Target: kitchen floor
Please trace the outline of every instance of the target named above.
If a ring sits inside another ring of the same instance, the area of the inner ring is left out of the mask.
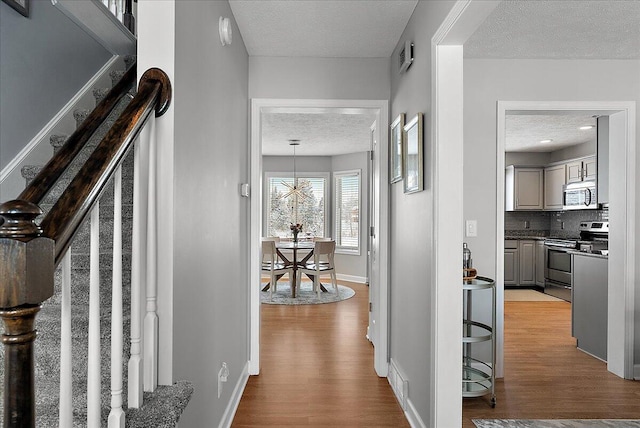
[[[505,301],[505,334],[504,377],[496,382],[497,406],[491,409],[488,397],[463,399],[463,428],[475,428],[472,419],[640,419],[640,382],[624,380],[608,372],[605,363],[577,349],[575,339],[571,337],[571,304],[567,302],[515,301]],[[512,290],[518,292],[527,290]]]
[[[531,289],[504,289],[504,301],[550,301],[563,302],[563,300],[543,293],[539,291]]]

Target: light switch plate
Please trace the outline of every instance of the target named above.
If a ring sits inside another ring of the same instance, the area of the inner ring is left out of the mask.
[[[466,237],[477,237],[477,220],[467,220],[466,222],[465,233]]]

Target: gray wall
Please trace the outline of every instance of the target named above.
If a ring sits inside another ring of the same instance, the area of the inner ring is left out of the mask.
[[[474,252],[474,264],[482,274],[491,277],[495,275],[495,226],[496,216],[504,213],[496,213],[496,104],[497,100],[538,101],[565,101],[588,100],[618,101],[631,100],[640,103],[640,60],[498,60],[464,59],[464,85],[465,89],[464,122],[465,143],[464,148],[464,219],[478,219],[478,237],[466,239]],[[640,357],[640,320],[636,318],[636,363]],[[636,222],[638,222],[640,200],[636,199]],[[636,265],[640,264],[640,252],[636,243]],[[640,308],[640,293],[636,293],[636,308]],[[640,109],[636,108],[636,121],[640,124]],[[635,185],[640,189],[640,182]]]
[[[248,108],[248,55],[227,1],[181,1],[175,1],[176,44],[175,80],[171,83],[175,89],[175,119],[174,334],[174,379],[189,379],[194,383],[195,392],[179,423],[182,428],[194,428],[218,426],[248,359],[248,327],[249,313],[247,284],[249,272],[248,223],[248,199],[240,196],[239,185],[249,181]],[[219,40],[217,21],[218,16],[231,17],[233,29],[233,44],[223,47]],[[230,373],[221,397],[217,399],[217,375],[222,363],[227,361]]]
[[[0,169],[5,167],[111,57],[107,51],[48,1],[30,1],[30,17],[25,18],[3,2],[0,3]]]
[[[340,254],[336,254],[335,261],[337,274],[357,276],[365,278],[368,276],[367,269],[367,259],[368,237],[367,230],[369,225],[368,218],[368,197],[369,193],[368,172],[368,152],[361,152],[346,155],[336,156],[332,158],[332,172],[361,169],[361,192],[360,217],[360,229],[359,233],[360,241],[360,255]]]
[[[368,225],[368,218],[365,211],[368,206],[368,164],[366,152],[337,156],[296,156],[296,169],[299,173],[310,172],[330,173],[330,180],[328,184],[330,191],[330,196],[327,202],[327,220],[329,227],[328,233],[333,237],[333,182],[331,173],[337,171],[361,169],[361,193],[362,197],[361,206],[362,211],[360,228],[361,246],[361,255],[336,254],[335,260],[337,272],[339,274],[367,277],[367,260],[366,255],[368,242],[366,232]],[[292,156],[263,156],[263,174],[270,172],[292,172]],[[263,230],[266,230],[266,221],[263,225]],[[267,196],[263,195],[263,202]]]
[[[432,169],[431,144],[432,115],[431,108],[431,40],[435,32],[453,6],[454,2],[436,1],[420,1],[393,53],[391,64],[391,120],[401,113],[405,113],[408,121],[418,112],[425,113],[425,172],[424,192],[404,195],[402,181],[391,185],[390,200],[390,299],[391,303],[390,324],[390,355],[409,383],[409,399],[424,422],[428,425],[431,418],[430,393],[431,317],[430,309],[433,285],[430,281],[431,262],[433,258],[432,220],[433,194],[429,173]],[[397,60],[399,51],[404,45],[405,40],[413,40],[415,61],[405,74],[399,74]]]
[[[249,93],[251,98],[312,99],[364,99],[385,100],[389,98],[389,58],[302,58],[274,57],[249,57]]]

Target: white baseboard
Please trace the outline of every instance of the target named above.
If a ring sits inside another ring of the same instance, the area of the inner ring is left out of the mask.
[[[633,372],[633,376],[634,380],[640,380],[640,364],[635,364],[634,367]]]
[[[339,280],[347,281],[356,283],[360,283],[364,284],[368,283],[368,278],[366,277],[350,275],[336,273],[336,278]]]
[[[406,418],[412,428],[426,428],[426,425],[420,417],[411,400],[407,398],[407,408],[404,413]]]
[[[241,375],[236,384],[232,393],[231,398],[226,408],[222,419],[219,425],[219,428],[227,428],[231,427],[232,422],[238,407],[248,380],[249,376],[249,361],[245,365]]]
[[[398,368],[394,360],[390,358],[388,373],[388,380],[394,394],[404,412],[406,418],[412,428],[426,428],[426,426],[420,417],[408,395],[409,395],[409,386],[405,376],[401,372]]]
[[[10,174],[19,173],[21,168],[25,163],[28,156],[36,151],[43,144],[49,144],[48,137],[55,132],[57,127],[65,118],[69,117],[73,120],[73,112],[83,101],[86,97],[93,98],[93,89],[99,84],[98,82],[114,68],[119,58],[118,56],[113,56],[65,105],[32,139],[18,154],[15,158],[10,161],[0,172],[0,185],[8,178]],[[51,146],[42,146],[51,153]],[[73,132],[72,128],[69,132]]]

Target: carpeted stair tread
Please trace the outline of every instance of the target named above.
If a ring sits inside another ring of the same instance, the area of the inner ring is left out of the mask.
[[[28,185],[43,168],[43,165],[26,165],[21,168],[21,175],[25,180]]]
[[[144,427],[165,428],[173,427],[177,426],[178,420],[186,407],[194,390],[192,383],[185,381],[179,381],[169,386],[160,386],[152,393],[144,393],[144,404],[138,409],[128,409],[126,416],[126,427],[131,428],[140,428]]]
[[[84,121],[92,111],[91,109],[76,109],[73,114],[74,118],[76,121],[76,127],[79,127]]]
[[[68,135],[56,134],[50,136],[50,143],[54,150],[54,154],[58,152],[58,151],[64,144],[68,138]]]
[[[111,88],[95,88],[93,91],[93,95],[95,99],[96,106],[101,102],[108,93],[109,92]]]

